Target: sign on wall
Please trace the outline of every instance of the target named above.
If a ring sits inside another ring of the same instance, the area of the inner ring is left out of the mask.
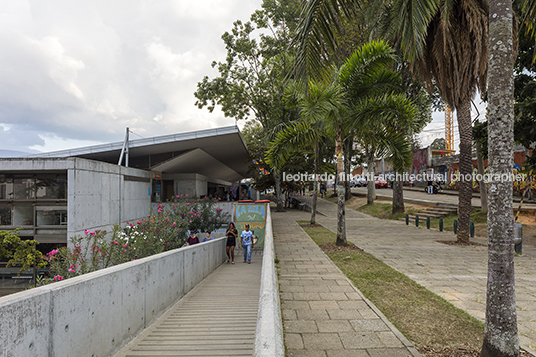
[[[264,248],[264,243],[266,220],[267,203],[235,203],[235,209],[236,225],[239,235],[245,230],[245,225],[249,224],[250,228],[258,238],[257,242],[252,248]],[[238,242],[241,248],[240,238]]]

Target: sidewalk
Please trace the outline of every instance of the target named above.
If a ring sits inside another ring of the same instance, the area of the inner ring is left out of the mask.
[[[272,212],[276,256],[279,260],[280,273],[279,278],[285,342],[288,357],[397,357],[420,356],[410,343],[351,283],[297,224],[295,220],[306,220],[310,216],[304,212],[292,210],[284,213]]]
[[[360,247],[438,295],[482,321],[485,319],[487,272],[487,247],[485,239],[477,238],[471,240],[482,244],[482,246],[457,246],[440,243],[437,240],[450,240],[455,241],[456,237],[452,232],[441,232],[420,227],[406,226],[404,222],[378,219],[347,208],[346,217],[347,240]],[[517,313],[520,345],[536,356],[536,282],[536,248],[524,244],[523,255],[515,257]],[[325,200],[319,199],[317,221],[332,231],[336,232],[336,205]]]

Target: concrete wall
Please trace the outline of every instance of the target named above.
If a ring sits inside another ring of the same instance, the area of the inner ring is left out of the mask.
[[[283,334],[281,312],[279,296],[279,289],[278,280],[275,263],[275,250],[273,236],[271,213],[270,207],[268,206],[266,221],[265,237],[261,277],[261,283],[255,341],[254,350],[254,357],[285,357],[285,350],[283,340]]]
[[[220,238],[213,241],[179,249],[102,270],[42,287],[29,290],[0,298],[0,357],[34,357],[52,356],[56,357],[89,356],[99,357],[112,355],[150,324],[174,303],[225,261],[225,238]]]
[[[81,234],[87,229],[92,230],[98,229],[103,230],[111,230],[114,224],[123,223],[129,220],[133,220],[147,215],[151,204],[149,193],[151,172],[90,160],[75,158],[73,166],[68,169],[68,237]]]

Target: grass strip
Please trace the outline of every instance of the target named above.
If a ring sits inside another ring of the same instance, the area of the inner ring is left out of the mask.
[[[410,340],[417,346],[421,346],[437,348],[481,348],[484,324],[462,310],[455,307],[444,299],[426,289],[403,274],[395,270],[368,253],[351,249],[330,249],[336,239],[336,234],[322,226],[318,225],[312,226],[305,221],[299,223],[310,237],[324,250],[329,257],[366,297]]]

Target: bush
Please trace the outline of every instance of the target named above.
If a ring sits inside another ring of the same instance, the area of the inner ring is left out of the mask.
[[[51,277],[39,280],[36,285],[42,285],[87,273],[114,265],[156,254],[169,250],[179,248],[185,245],[188,230],[213,231],[222,226],[228,219],[228,214],[215,206],[219,199],[206,198],[195,200],[177,196],[170,204],[168,208],[160,203],[156,212],[152,212],[147,217],[135,222],[127,222],[128,226],[122,229],[119,225],[115,225],[109,239],[106,231],[85,231],[85,236],[76,236],[70,238],[73,248],[64,247],[50,252],[43,257],[50,265]]]

